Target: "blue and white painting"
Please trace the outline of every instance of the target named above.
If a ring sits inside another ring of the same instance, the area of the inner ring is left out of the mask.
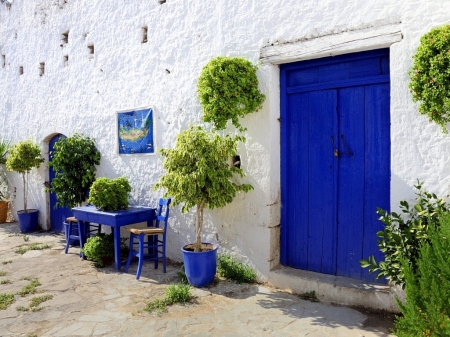
[[[121,111],[117,113],[118,123],[118,146],[119,154],[155,154],[153,120],[153,109],[149,107],[146,108],[141,108],[133,110]]]

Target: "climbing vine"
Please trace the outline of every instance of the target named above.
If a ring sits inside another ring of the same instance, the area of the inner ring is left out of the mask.
[[[265,97],[258,88],[258,80],[256,75],[257,67],[247,60],[243,58],[235,57],[226,57],[220,56],[213,59],[203,67],[198,82],[197,90],[203,110],[203,121],[212,123],[215,129],[220,130],[225,129],[229,120],[242,132],[246,130],[240,125],[239,119],[250,113],[257,111],[262,108]]]
[[[421,114],[428,115],[430,121],[434,122],[441,126],[443,132],[448,133],[446,123],[450,122],[450,25],[445,25],[433,29],[421,37],[419,46],[415,55],[413,56],[414,60],[413,66],[409,72],[410,81],[409,86],[412,95],[413,101],[419,103],[419,111]]]

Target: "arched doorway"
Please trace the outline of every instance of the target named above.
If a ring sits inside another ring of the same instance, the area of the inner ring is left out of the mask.
[[[51,225],[50,229],[55,232],[64,232],[64,222],[67,217],[72,216],[72,213],[70,209],[65,207],[61,207],[55,208],[55,203],[56,205],[57,199],[55,193],[51,192],[50,195],[50,221]],[[67,138],[63,134],[59,134],[52,137],[49,143],[49,156],[48,160],[51,161],[54,153],[54,145],[58,140],[62,138]],[[52,167],[49,167],[49,174],[50,186],[55,176],[55,172]]]

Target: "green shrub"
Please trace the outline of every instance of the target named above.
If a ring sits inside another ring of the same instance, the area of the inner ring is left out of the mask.
[[[257,67],[247,60],[239,57],[216,57],[204,66],[201,72],[198,82],[197,89],[200,101],[203,111],[203,121],[212,123],[217,130],[225,129],[229,120],[241,131],[245,130],[239,122],[239,118],[244,117],[248,114],[257,111],[262,108],[265,97],[258,89],[258,80],[256,74]]]
[[[362,268],[369,267],[369,272],[377,272],[377,278],[384,276],[394,284],[400,285],[404,288],[404,268],[400,261],[406,260],[414,272],[417,267],[417,259],[419,255],[419,248],[422,243],[428,241],[428,232],[438,225],[438,213],[443,212],[448,212],[448,206],[443,199],[436,196],[423,190],[423,181],[414,186],[417,190],[416,204],[410,206],[406,201],[400,201],[400,208],[407,218],[403,219],[402,215],[392,212],[389,214],[386,210],[378,209],[377,212],[380,216],[380,220],[384,223],[384,230],[377,233],[379,239],[378,244],[380,251],[384,253],[384,261],[377,262],[372,255],[366,260],[360,260]]]
[[[450,73],[448,70],[450,66],[450,25],[449,24],[433,29],[421,37],[419,46],[416,53],[413,57],[414,61],[412,69],[409,72],[410,82],[409,86],[412,96],[414,102],[419,102],[419,112],[428,116],[429,120],[435,122],[440,125],[444,133],[448,133],[446,123],[450,122]]]
[[[406,294],[406,302],[403,304],[398,301],[399,308],[404,316],[396,319],[396,335],[402,337],[431,336],[450,336],[450,265],[448,261],[450,254],[450,213],[440,215],[440,226],[436,229],[429,230],[429,242],[422,242],[420,246],[420,252],[417,262],[417,267],[415,271],[405,259],[403,262],[403,267],[405,272]]]
[[[83,247],[82,252],[85,256],[87,260],[92,261],[96,267],[104,267],[114,261],[114,238],[112,233],[110,234],[101,233],[97,235],[89,238]],[[121,250],[126,250],[126,244],[127,238],[121,238]]]
[[[89,202],[97,207],[100,211],[114,211],[122,209],[128,209],[128,194],[132,190],[128,180],[126,177],[121,177],[113,179],[101,177],[103,178],[97,178],[92,185],[90,192]]]
[[[158,299],[148,302],[144,310],[150,312],[156,311],[159,314],[167,311],[167,307],[176,303],[185,303],[190,301],[193,297],[190,291],[190,286],[187,284],[178,283],[180,284],[176,284],[170,285],[165,289],[165,297],[161,299]]]
[[[240,262],[236,261],[235,259],[228,255],[218,255],[218,271],[220,276],[233,280],[239,283],[254,283],[256,280],[256,274],[253,269]]]
[[[54,144],[54,152],[48,166],[53,166],[55,173],[55,177],[53,178],[50,190],[55,193],[57,200],[55,207],[67,207],[72,208],[80,204],[85,201],[86,195],[95,179],[96,165],[100,165],[100,154],[96,147],[93,139],[77,133],[70,137],[61,138]]]

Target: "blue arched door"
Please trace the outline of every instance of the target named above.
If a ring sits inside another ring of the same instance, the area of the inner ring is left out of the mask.
[[[56,205],[57,199],[55,193],[51,192],[50,195],[50,212],[51,226],[51,230],[55,232],[64,232],[64,227],[63,223],[67,217],[72,216],[72,213],[70,209],[65,207],[61,207],[55,208],[55,203]],[[62,134],[60,134],[55,136],[50,140],[49,145],[49,161],[51,161],[54,153],[54,144],[60,139],[66,137]],[[55,177],[55,172],[51,166],[49,171],[50,185]]]

